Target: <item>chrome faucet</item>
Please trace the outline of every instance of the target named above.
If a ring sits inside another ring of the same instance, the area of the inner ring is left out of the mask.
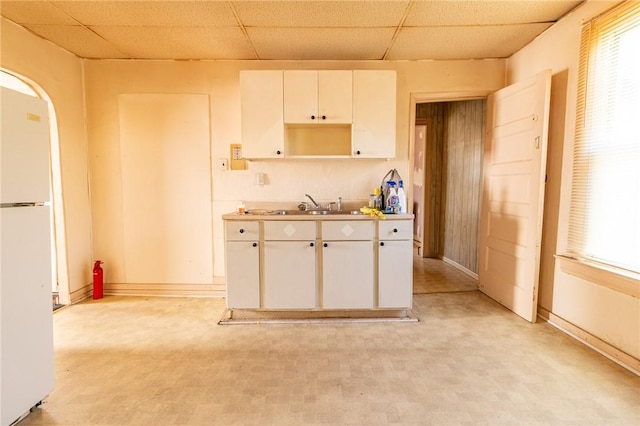
[[[305,194],[305,196],[309,198],[309,200],[313,203],[316,208],[321,208],[321,205],[314,200],[309,194]]]
[[[342,203],[342,197],[340,197],[338,198],[337,207],[338,211],[342,211],[343,208]]]

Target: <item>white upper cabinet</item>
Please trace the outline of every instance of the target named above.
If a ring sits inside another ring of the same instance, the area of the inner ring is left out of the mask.
[[[289,124],[352,124],[352,71],[308,71],[286,70],[284,74],[284,123]]]
[[[396,146],[396,72],[387,70],[340,70],[336,71],[298,70],[280,71],[240,71],[242,148],[245,158],[394,158]]]
[[[353,115],[352,156],[360,158],[395,158],[396,140],[396,71],[366,71],[354,70],[353,75]]]
[[[352,124],[352,71],[318,71],[318,109],[320,122],[333,123],[339,123]]]
[[[284,158],[283,96],[283,71],[240,71],[241,102],[241,135],[243,151],[243,156],[247,158]]]

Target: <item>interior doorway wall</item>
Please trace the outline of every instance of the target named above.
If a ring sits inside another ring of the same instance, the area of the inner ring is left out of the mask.
[[[484,98],[455,101],[416,103],[415,120],[415,134],[413,140],[414,191],[413,208],[416,219],[414,240],[422,257],[440,258],[477,278],[478,264],[478,230],[480,207],[480,193],[482,154],[486,102]]]

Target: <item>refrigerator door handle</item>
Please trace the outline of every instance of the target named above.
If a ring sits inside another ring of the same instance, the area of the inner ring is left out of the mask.
[[[18,203],[0,203],[0,208],[6,208],[25,207],[38,207],[48,205],[47,203],[43,202],[20,202]]]

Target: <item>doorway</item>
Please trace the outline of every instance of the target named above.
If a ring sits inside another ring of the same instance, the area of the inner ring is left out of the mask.
[[[486,98],[480,97],[445,100],[416,100],[413,121],[412,149],[413,181],[414,242],[419,257],[440,259],[476,279],[478,270],[478,231],[480,215],[482,150],[485,121]]]
[[[50,136],[49,140],[50,146],[50,197],[52,204],[51,213],[51,259],[52,281],[52,303],[53,311],[69,303],[70,299],[67,270],[66,255],[66,248],[64,236],[64,221],[62,197],[57,122],[54,108],[51,100],[44,90],[35,83],[24,77],[0,68],[0,85],[19,92],[47,101],[49,108]]]

